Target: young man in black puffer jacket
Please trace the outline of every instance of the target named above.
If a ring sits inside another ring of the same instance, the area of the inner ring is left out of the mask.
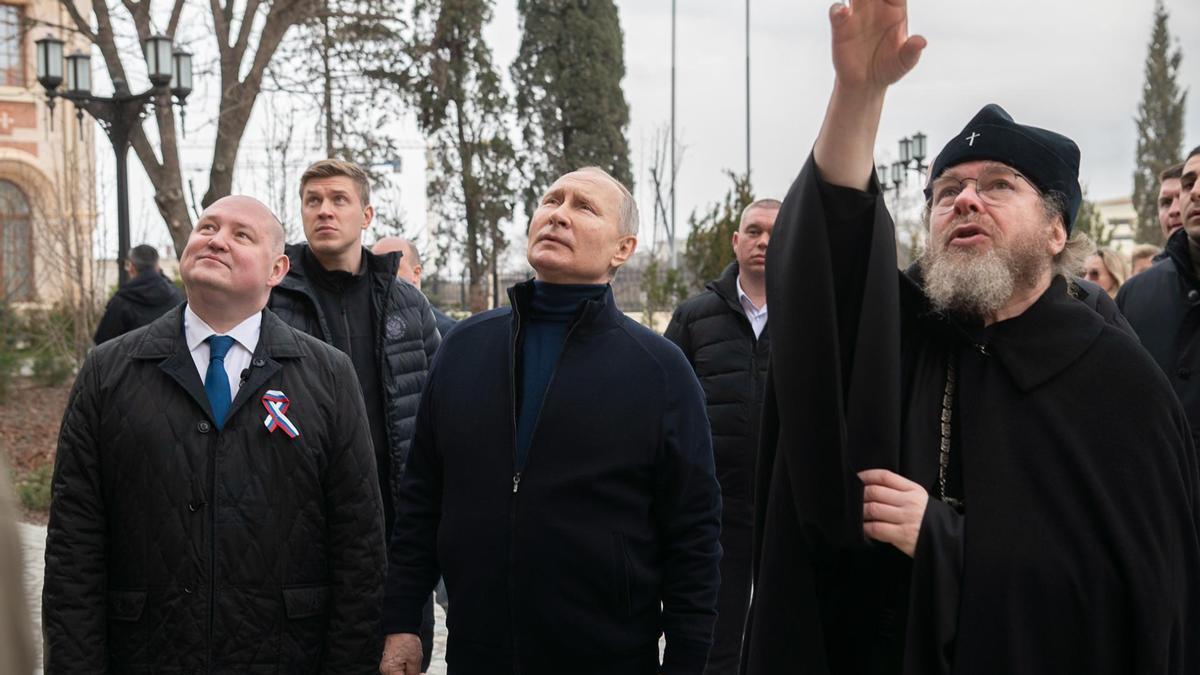
[[[386,533],[391,534],[398,483],[406,465],[418,405],[432,357],[441,341],[429,303],[420,291],[396,279],[400,254],[374,255],[362,245],[362,236],[374,217],[368,177],[362,169],[351,162],[329,159],[313,163],[300,178],[303,223],[307,243],[289,245],[286,249],[292,267],[282,282],[274,289],[268,306],[291,326],[320,339],[347,354],[353,362],[364,400],[377,462],[380,488],[383,497]],[[432,603],[426,608],[423,634],[426,656],[432,651]]]

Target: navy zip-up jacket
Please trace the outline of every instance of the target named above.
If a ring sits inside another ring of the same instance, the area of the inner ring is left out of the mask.
[[[387,633],[417,632],[422,606],[442,573],[450,598],[447,657],[451,673],[702,673],[711,642],[718,586],[720,499],[703,396],[692,370],[677,346],[623,315],[615,306],[610,288],[599,300],[583,302],[549,382],[522,472],[515,471],[516,364],[521,342],[521,315],[528,312],[532,281],[509,289],[512,305],[463,320],[440,346],[421,402],[391,545],[384,627]],[[663,632],[668,645],[660,670],[657,642]]]

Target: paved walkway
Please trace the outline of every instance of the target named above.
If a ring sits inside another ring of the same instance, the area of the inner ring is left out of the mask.
[[[36,663],[41,663],[40,635],[41,627],[41,600],[46,532],[46,527],[24,523],[18,523],[24,557],[24,569],[26,601],[30,610],[37,653]],[[42,671],[39,667],[35,672],[40,675]]]
[[[46,527],[22,523],[19,524],[25,560],[25,581],[26,595],[34,625],[34,634],[40,636],[41,598],[44,564]],[[441,607],[435,604],[435,617],[436,625],[433,663],[428,675],[445,675],[444,655],[446,636],[444,617]],[[40,645],[38,659],[40,663]]]

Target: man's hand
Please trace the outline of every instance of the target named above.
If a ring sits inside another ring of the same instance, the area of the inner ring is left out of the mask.
[[[387,636],[379,669],[381,675],[418,675],[420,671],[423,653],[419,635],[408,633],[398,633]]]
[[[834,4],[830,10],[835,84],[822,128],[814,145],[813,158],[824,180],[831,184],[866,191],[874,169],[874,147],[886,89],[915,66],[926,43],[924,37],[907,35],[907,0],[851,0],[852,4]]]
[[[907,32],[907,0],[854,0],[848,4],[837,3],[830,8],[833,60],[838,83],[852,88],[863,87],[882,89],[896,82],[915,66],[927,41],[921,36],[909,36]]]
[[[872,469],[857,473],[864,484],[863,529],[865,536],[880,542],[891,544],[910,557],[914,557],[921,525],[928,501],[928,494],[923,487],[893,472],[881,469]]]

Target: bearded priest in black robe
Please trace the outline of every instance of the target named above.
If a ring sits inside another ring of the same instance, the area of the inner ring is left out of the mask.
[[[893,224],[882,200],[872,157],[885,91],[916,64],[926,40],[908,35],[905,0],[858,0],[831,9],[836,84],[816,146],[780,211],[767,264],[772,324],[772,353],[757,487],[755,593],[743,651],[744,675],[803,673],[1016,675],[1200,673],[1200,547],[1197,528],[1200,476],[1185,416],[1166,379],[1137,343],[1074,297],[1068,278],[1086,243],[1070,235],[1081,199],[1077,145],[1061,134],[1017,123],[999,106],[986,106],[947,144],[931,166],[927,187],[929,249],[911,271],[897,272]],[[980,62],[962,65],[963,78],[985,75],[1002,54],[980,54]]]

